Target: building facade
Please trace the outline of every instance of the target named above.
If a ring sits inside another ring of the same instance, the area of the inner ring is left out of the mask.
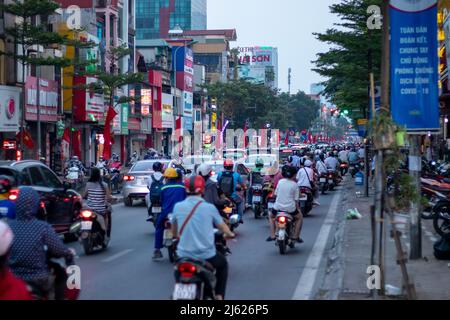
[[[204,30],[207,26],[207,0],[136,0],[136,36],[138,40],[159,39],[166,39],[170,30],[178,26],[183,30]]]

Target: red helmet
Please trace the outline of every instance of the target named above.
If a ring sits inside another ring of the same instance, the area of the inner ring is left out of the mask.
[[[187,193],[192,194],[197,194],[204,193],[205,187],[205,181],[203,177],[199,176],[193,176],[186,179],[185,180],[185,187],[187,191]]]
[[[233,167],[234,165],[234,161],[231,159],[225,159],[223,165],[225,167]]]

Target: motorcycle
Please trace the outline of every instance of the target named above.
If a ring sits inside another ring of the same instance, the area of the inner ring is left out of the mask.
[[[450,201],[446,200],[437,205],[436,206],[433,210],[435,214],[433,220],[433,226],[435,230],[442,238],[446,239],[450,239]]]
[[[324,194],[329,190],[328,175],[327,173],[322,173],[319,178],[319,187],[322,194]]]
[[[331,169],[328,169],[328,180],[329,190],[332,191],[333,191],[336,186],[337,186],[336,179],[337,176],[335,171]]]
[[[205,261],[196,260],[191,258],[183,258],[177,261],[174,274],[176,283],[172,296],[172,300],[215,300],[215,294],[214,290],[216,282],[215,271],[214,267],[212,265]],[[226,240],[223,234],[217,230],[215,230],[215,240],[216,250],[225,256],[231,254],[231,252],[226,244]]]
[[[271,191],[270,191],[267,197],[267,216],[273,209],[276,201],[276,197],[273,190]]]
[[[440,207],[444,202],[444,204],[448,201],[449,197],[449,196],[435,190],[434,189],[423,186],[421,186],[421,193],[423,198],[427,199],[428,203],[424,205],[423,211],[421,214],[422,219],[429,220],[433,220],[436,213],[435,207],[439,205]]]
[[[66,181],[70,184],[72,189],[77,190],[79,185],[80,185],[80,181],[82,178],[82,172],[79,167],[75,164],[72,164],[67,170]]]
[[[79,220],[72,225],[70,229],[70,233],[76,234],[83,247],[84,251],[86,255],[90,255],[95,249],[99,248],[103,249],[103,250],[107,248],[110,240],[107,235],[111,230],[111,219],[108,219],[107,231],[103,230],[103,229],[99,220],[105,218],[96,214],[89,208],[85,207],[81,212],[78,218]],[[110,212],[106,214],[110,217]]]
[[[117,193],[120,193],[120,189],[119,186],[121,182],[122,184],[123,179],[123,175],[121,173],[120,168],[116,168],[116,167],[110,169],[110,176],[111,190],[113,194],[116,190]]]
[[[275,219],[276,223],[276,245],[279,249],[281,255],[287,254],[286,253],[288,245],[292,250],[295,246],[295,241],[291,240],[293,236],[294,232],[294,218],[289,214],[282,212],[278,212]]]
[[[67,284],[68,276],[67,271],[69,267],[75,265],[73,258],[71,259],[65,259],[63,258],[57,259],[47,255],[47,264],[50,272],[49,281],[50,285],[49,290],[37,286],[33,283],[27,283],[31,289],[30,292],[31,296],[36,300],[75,300],[79,297],[80,289],[75,286],[71,289]]]
[[[340,166],[340,171],[342,176],[344,176],[348,173],[349,169],[349,167],[348,163],[344,162],[345,163],[341,163]]]
[[[262,185],[258,184],[251,186],[252,190],[252,204],[255,217],[255,219],[259,219],[262,215],[263,210],[262,205],[262,194],[263,189]]]
[[[172,230],[172,215],[169,215],[165,223],[165,227],[163,237],[163,245],[166,249],[167,247],[169,260],[172,264],[173,263],[177,260],[176,252],[177,244],[177,240],[174,238]]]
[[[299,200],[302,213],[305,217],[310,213],[313,207],[313,197],[312,190],[308,188],[304,187],[300,187],[300,198]]]
[[[360,171],[361,167],[360,169],[360,164],[358,163],[351,163],[349,166],[349,171],[352,177],[353,178],[354,178],[356,174]]]
[[[228,226],[231,231],[234,231],[239,225],[239,217],[237,213],[237,209],[235,204],[231,205],[233,206],[225,206],[223,210],[222,211],[222,218],[223,216],[225,222]]]

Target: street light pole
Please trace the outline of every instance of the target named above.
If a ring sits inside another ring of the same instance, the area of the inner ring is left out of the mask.
[[[41,130],[40,111],[40,65],[37,65],[37,73],[37,100],[36,104],[37,108],[37,131],[38,147],[37,160],[40,160],[41,154]]]

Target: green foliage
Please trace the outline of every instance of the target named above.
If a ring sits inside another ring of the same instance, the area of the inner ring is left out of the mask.
[[[359,118],[363,114],[352,114],[352,110],[363,110],[368,107],[369,69],[369,52],[371,52],[375,80],[380,79],[381,53],[381,30],[368,30],[367,25],[368,16],[367,9],[370,5],[381,5],[383,0],[343,0],[339,3],[330,6],[331,12],[339,16],[341,23],[335,24],[336,28],[329,29],[323,34],[319,33],[315,34],[318,40],[332,46],[328,52],[318,54],[318,59],[314,62],[316,66],[315,71],[327,79],[324,83],[325,87],[324,94],[338,107],[345,106],[350,112],[350,117]]]
[[[273,128],[284,129],[292,127],[307,129],[318,114],[319,105],[313,101],[304,93],[300,92],[295,95],[290,95],[286,93],[279,94],[276,90],[270,88],[264,85],[251,83],[243,80],[238,80],[225,83],[218,83],[206,86],[209,96],[217,98],[218,107],[218,111],[224,113],[225,118],[231,120],[230,128],[242,128],[246,120],[248,119],[252,128],[262,128],[269,122]]]

